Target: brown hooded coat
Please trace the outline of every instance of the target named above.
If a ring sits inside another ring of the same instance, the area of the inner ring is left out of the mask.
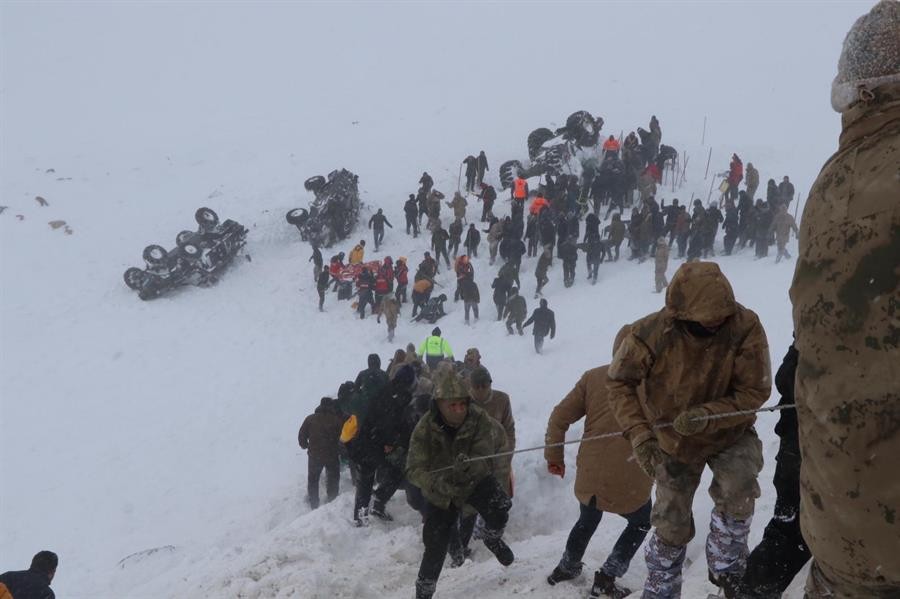
[[[694,262],[682,265],[675,274],[667,290],[665,308],[633,323],[630,332],[616,351],[608,372],[609,400],[623,431],[634,447],[655,436],[662,450],[680,462],[689,463],[701,462],[729,447],[755,422],[754,414],[707,421],[704,431],[691,436],[681,436],[670,426],[654,430],[655,426],[671,423],[682,411],[701,406],[713,415],[735,411],[757,409],[768,399],[771,391],[770,360],[766,335],[756,314],[736,302],[730,284],[714,262]],[[688,332],[683,321],[710,322],[725,318],[723,325],[711,336],[699,337]],[[643,387],[645,400],[639,399],[638,387]]]
[[[633,513],[649,500],[652,483],[632,457],[631,445],[622,436],[590,441],[580,444],[576,461],[575,496],[581,504],[588,505],[592,496],[596,498],[596,506],[598,510],[621,514]],[[608,392],[606,386],[608,365],[586,371],[575,386],[553,410],[548,423],[545,439],[545,444],[553,444],[562,442],[570,425],[581,419],[585,419],[583,438],[621,430],[608,399]],[[544,453],[545,459],[549,464],[564,465],[564,447],[546,447]]]
[[[789,241],[791,229],[797,234],[798,230],[795,220],[791,214],[787,212],[787,206],[780,205],[776,214],[773,219],[772,226],[772,230],[774,230],[778,247],[784,247]]]
[[[843,126],[838,151],[825,165],[808,196],[800,227],[798,260],[790,293],[799,359],[795,389],[802,456],[801,485],[801,523],[804,537],[820,567],[865,588],[890,587],[895,593],[900,586],[900,468],[897,461],[900,451],[900,266],[900,84],[878,89],[878,103],[870,107],[861,102],[842,114]]]

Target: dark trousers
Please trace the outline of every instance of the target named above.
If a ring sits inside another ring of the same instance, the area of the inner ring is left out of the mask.
[[[496,306],[498,316],[497,317],[497,321],[501,321],[502,319],[503,314],[505,306],[505,303],[497,302],[495,302],[495,308]]]
[[[489,216],[492,211],[493,202],[484,201],[481,219],[482,222],[489,222]]]
[[[414,237],[417,237],[419,232],[418,224],[417,220],[415,216],[407,215],[406,218],[406,233],[409,234],[411,229]]]
[[[597,281],[600,262],[598,261],[588,262],[588,278],[595,283]]]
[[[474,315],[476,321],[479,317],[478,303],[466,301],[464,305],[465,311],[465,322],[468,323],[470,315],[470,309]]]
[[[383,461],[382,465],[366,464],[358,464],[358,476],[356,484],[356,491],[354,511],[354,519],[359,517],[361,509],[368,509],[373,493],[376,506],[383,507],[395,493],[403,481],[403,471]],[[372,491],[377,473],[380,482],[376,490]]]
[[[377,251],[384,238],[384,229],[374,229],[373,235],[374,239],[375,249]]]
[[[450,261],[447,249],[445,246],[440,246],[435,249],[435,254],[434,259],[439,263],[442,256],[443,256],[445,263],[447,268],[450,268]]]
[[[532,257],[537,256],[538,245],[538,240],[536,235],[529,238],[528,237],[527,254],[528,257]]]
[[[811,556],[810,552],[802,536],[799,517],[800,499],[800,483],[799,479],[801,460],[799,449],[799,441],[795,436],[782,438],[776,460],[776,467],[773,481],[777,495],[773,517],[765,528],[763,539],[748,557],[746,569],[740,585],[745,599],[770,599],[779,598]]]
[[[684,258],[688,239],[688,234],[683,233],[678,235],[676,239],[678,250],[678,258]]]
[[[361,319],[365,317],[365,309],[367,305],[371,305],[372,312],[376,312],[376,306],[372,291],[364,291],[359,294],[357,309]]]
[[[418,574],[417,586],[433,589],[441,573],[453,531],[459,519],[460,512],[453,504],[447,509],[440,508],[428,502],[425,507],[425,520],[423,528],[423,540],[425,548]],[[485,537],[500,538],[507,522],[511,501],[494,477],[489,476],[481,480],[466,500],[466,504],[474,508],[482,517],[485,523]]]
[[[733,251],[734,246],[737,239],[735,234],[730,232],[726,231],[723,240],[725,252],[726,255],[731,255]]]
[[[407,303],[407,284],[398,284],[395,293],[395,297],[399,303]]]
[[[411,483],[407,481],[404,484],[404,489],[408,505],[414,510],[418,512],[424,517],[427,503],[420,489]]]
[[[321,288],[317,288],[317,290],[319,298],[319,304],[318,306],[320,311],[322,310],[324,305],[325,299],[325,289]]]
[[[767,257],[768,253],[768,241],[767,237],[759,236],[755,241],[756,257]]]
[[[564,285],[567,287],[571,286],[574,282],[575,278],[575,269],[576,265],[575,261],[568,260],[564,260],[563,263]]]
[[[633,557],[644,540],[651,527],[650,518],[652,503],[649,501],[633,513],[622,515],[627,521],[626,527],[620,535],[602,568],[605,573],[616,578],[622,577],[627,570]],[[563,559],[563,565],[572,568],[579,565],[589,542],[596,530],[604,513],[596,508],[596,498],[592,497],[588,505],[580,504],[580,517],[569,534]]]
[[[541,335],[534,335],[534,345],[536,353],[541,354],[543,345],[545,336]]]
[[[324,459],[319,459],[309,456],[308,461],[307,493],[310,506],[314,510],[320,505],[319,492],[319,484],[322,471],[324,469],[326,473],[326,485],[327,501],[329,502],[336,498],[339,492],[340,462],[339,457],[335,455],[333,458]]]
[[[459,248],[461,240],[457,238],[451,238],[449,244],[449,248],[452,253],[454,258],[458,257]]]

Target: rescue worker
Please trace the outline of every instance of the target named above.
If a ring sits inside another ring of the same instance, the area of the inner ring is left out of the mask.
[[[308,260],[308,262],[313,262],[314,266],[314,280],[318,282],[319,275],[322,270],[324,260],[321,252],[317,245],[313,244],[312,246],[313,252],[311,256]]]
[[[620,148],[620,144],[614,135],[610,135],[604,142],[602,145],[603,154],[604,158],[610,155],[614,156],[618,156]]]
[[[497,321],[502,320],[507,300],[513,283],[505,277],[502,277],[498,275],[492,283],[493,292],[492,297],[498,314]]]
[[[412,316],[415,319],[420,310],[424,309],[430,299],[433,288],[433,281],[429,278],[424,277],[415,281],[411,298],[413,303]]]
[[[349,264],[354,265],[363,263],[364,259],[365,251],[365,240],[360,240],[358,244],[351,250],[349,257]]]
[[[514,287],[509,289],[508,298],[504,309],[504,313],[507,317],[506,326],[509,335],[513,334],[513,330],[512,325],[515,324],[519,335],[523,335],[523,322],[526,318],[527,314],[527,304],[525,298],[518,293],[518,288]]]
[[[418,355],[423,357],[428,367],[432,369],[436,368],[441,361],[446,359],[453,360],[453,352],[448,342],[442,336],[440,327],[436,327],[432,330],[432,334],[423,341],[418,350]]]
[[[402,256],[398,258],[394,272],[394,274],[397,284],[395,291],[395,297],[400,304],[407,302],[408,270],[407,262],[405,257]]]
[[[549,280],[547,273],[551,262],[551,248],[545,246],[538,260],[535,269],[535,275],[537,284],[534,298],[537,299],[542,293],[543,288]]]
[[[484,150],[481,150],[477,158],[477,165],[476,163],[477,173],[476,182],[479,186],[483,185],[483,181],[485,172],[489,170],[488,162]]]
[[[466,178],[465,191],[468,193],[474,191],[475,183],[477,175],[477,160],[473,155],[469,155],[463,160],[462,164],[465,166],[465,180]]]
[[[448,232],[441,227],[439,220],[432,233],[431,248],[435,253],[435,260],[439,262],[439,261],[443,255],[447,269],[450,269],[450,261],[448,252],[447,243],[450,237]]]
[[[489,246],[489,264],[494,265],[497,256],[499,245],[503,235],[503,224],[499,219],[494,218],[488,229],[484,231],[487,235],[487,239]]]
[[[530,214],[526,220],[525,232],[524,236],[527,241],[527,256],[529,257],[536,256],[539,243],[538,218],[536,214]]]
[[[525,206],[529,193],[528,185],[526,180],[520,176],[516,176],[511,187],[511,198],[512,202],[511,211],[511,217],[513,221],[520,222],[524,222],[524,214]]]
[[[470,310],[473,314],[476,322],[479,317],[478,307],[480,300],[480,293],[476,282],[470,277],[466,277],[461,280],[459,284],[460,295],[464,303],[465,324],[470,324]]]
[[[419,181],[418,181],[421,187],[425,194],[427,194],[432,190],[434,183],[433,178],[425,171],[422,175]]]
[[[384,237],[385,232],[384,227],[386,225],[391,228],[393,228],[391,224],[383,213],[383,211],[380,207],[375,214],[371,217],[368,224],[369,229],[372,229],[374,238],[375,250],[377,252]]]
[[[344,267],[343,260],[345,255],[344,252],[340,252],[330,258],[329,269],[329,273],[334,283],[333,291],[337,291],[338,286],[341,282],[341,277]]]
[[[456,259],[459,253],[459,248],[462,241],[462,236],[463,226],[462,221],[457,217],[450,225],[448,230],[449,238],[449,251],[452,251],[454,260]]]
[[[743,179],[743,163],[736,153],[732,155],[732,156],[727,177],[728,188],[725,196],[732,202],[736,200],[738,196],[738,185]]]
[[[668,286],[666,275],[669,257],[669,247],[665,237],[660,237],[657,241],[655,260],[655,275],[656,293],[661,293],[663,289]]]
[[[478,249],[481,240],[481,236],[474,223],[470,223],[468,228],[464,242],[464,247],[468,255],[474,258],[476,258],[478,254]]]
[[[898,385],[897,308],[900,303],[900,280],[897,269],[900,252],[900,215],[897,177],[900,152],[900,2],[883,0],[855,22],[845,40],[831,94],[833,108],[841,114],[842,130],[837,151],[827,162],[810,190],[800,225],[798,257],[790,293],[799,359],[795,386],[802,456],[800,516],[803,536],[814,557],[806,588],[807,597],[843,597],[886,598],[900,595],[900,524],[895,511],[900,502],[896,459],[900,452]]]
[[[793,184],[790,181],[788,176],[784,176],[782,182],[778,184],[778,192],[780,203],[787,208],[793,200],[795,191]]]
[[[758,170],[754,167],[752,163],[748,162],[746,168],[745,179],[746,193],[749,198],[753,199],[758,188],[760,179]]]
[[[400,308],[400,304],[396,297],[392,296],[386,296],[381,303],[381,311],[377,319],[379,323],[382,315],[385,317],[388,333],[388,341],[392,342],[394,338],[394,334],[396,327]]]
[[[531,316],[523,323],[522,328],[526,328],[534,323],[533,335],[534,339],[534,345],[536,353],[541,354],[545,337],[549,334],[550,339],[554,339],[556,330],[555,319],[555,315],[553,311],[549,309],[547,299],[541,299],[539,308],[535,309]]]
[[[511,503],[499,482],[509,478],[505,458],[484,459],[473,461],[466,460],[505,451],[507,447],[506,435],[501,425],[472,401],[463,379],[448,365],[435,374],[434,400],[430,409],[419,421],[412,435],[407,461],[407,475],[410,481],[419,488],[427,501],[422,535],[425,547],[416,582],[416,599],[432,599],[443,566],[452,532],[460,514],[474,511],[481,515],[485,523],[483,542],[503,566],[509,566],[514,560],[514,554],[502,539]]]
[[[714,419],[709,417],[733,412],[758,409],[770,395],[771,377],[766,335],[756,314],[736,302],[730,284],[714,262],[687,262],[677,270],[668,288],[665,308],[630,325],[630,331],[615,352],[608,374],[609,401],[642,469],[656,482],[657,492],[651,520],[655,529],[646,551],[648,574],[644,589],[644,598],[680,598],[682,569],[687,545],[694,533],[692,513],[693,498],[707,464],[714,475],[709,491],[714,504],[706,547],[709,576],[713,583],[731,593],[743,574],[748,550],[747,541],[756,498],[760,495],[757,478],[762,466],[762,447],[753,427],[753,414]],[[639,387],[646,397],[639,399]],[[675,421],[671,427],[658,426]]]
[[[621,215],[617,213],[612,216],[612,222],[604,229],[604,233],[608,236],[610,255],[612,249],[615,249],[615,256],[614,260],[618,261],[620,253],[620,247],[625,237],[626,230],[625,225],[621,220]]]
[[[410,194],[408,199],[404,205],[404,211],[406,222],[406,232],[408,236],[411,230],[414,238],[418,237],[419,230],[417,201],[414,195]]]
[[[331,275],[329,267],[323,266],[321,271],[318,276],[316,287],[319,298],[319,303],[318,307],[320,312],[324,311],[325,293],[331,283]]]
[[[452,208],[455,220],[466,221],[466,212],[467,202],[466,198],[461,195],[460,192],[455,192],[454,197],[451,202],[447,202],[448,207]]]
[[[358,298],[357,309],[361,319],[365,319],[365,309],[367,305],[371,305],[372,312],[375,313],[377,309],[373,294],[375,285],[375,279],[369,269],[364,267],[361,272],[356,281],[358,292]]]
[[[563,262],[564,287],[571,287],[575,281],[575,273],[578,255],[577,251],[577,247],[574,239],[568,236],[560,245],[558,249],[559,257]]]
[[[476,197],[483,202],[482,211],[481,222],[489,222],[492,213],[492,209],[497,197],[496,191],[494,187],[485,183],[481,183],[481,191]]]
[[[687,212],[687,206],[681,206],[677,215],[674,232],[678,249],[678,258],[684,258],[686,253],[687,246],[690,235],[691,220]]]
[[[327,502],[334,500],[338,496],[340,473],[340,437],[344,419],[339,412],[335,401],[328,397],[323,397],[314,413],[305,418],[298,432],[298,442],[301,448],[308,451],[307,500],[312,510],[318,508],[320,503],[319,492],[319,483],[321,474],[324,468],[326,475],[326,484]]]
[[[579,445],[576,463],[574,492],[579,504],[580,516],[570,533],[561,559],[547,579],[551,585],[577,577],[582,571],[582,557],[605,512],[618,514],[627,522],[602,567],[596,571],[590,597],[623,597],[631,592],[615,582],[627,572],[631,561],[650,529],[651,503],[650,499],[651,481],[632,457],[631,447],[623,436],[612,437],[584,442]],[[564,449],[561,445],[570,426],[584,418],[583,440],[621,430],[608,400],[607,381],[608,365],[586,371],[575,386],[552,411],[547,426],[544,444],[556,446],[545,448],[544,454],[549,474],[564,478],[566,471]],[[624,337],[624,329],[618,337]]]
[[[786,246],[790,238],[791,230],[797,235],[799,231],[794,218],[788,211],[786,204],[780,204],[772,221],[771,229],[775,234],[777,249],[776,264],[784,257],[790,260],[791,256],[787,251]]]

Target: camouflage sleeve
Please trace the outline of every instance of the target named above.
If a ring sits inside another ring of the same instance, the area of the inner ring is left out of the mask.
[[[504,430],[505,435],[508,444],[507,451],[515,450],[516,444],[516,436],[515,423],[511,408],[511,402],[507,401],[506,407],[501,421],[500,422]]]
[[[607,387],[609,392],[609,401],[618,422],[622,428],[625,436],[634,447],[655,436],[638,398],[637,388],[646,377],[652,365],[652,355],[649,348],[633,334],[629,334],[623,341],[615,353],[608,371]]]
[[[433,486],[434,478],[435,474],[429,474],[427,433],[426,429],[427,425],[425,417],[418,422],[410,439],[406,463],[406,475],[409,481],[421,489],[426,490],[430,490]]]
[[[545,436],[545,444],[550,445],[565,441],[565,434],[570,425],[584,417],[585,413],[585,393],[584,376],[567,395],[553,410],[549,419]],[[550,464],[561,465],[565,463],[563,445],[554,447],[545,447],[544,454],[546,462]]]
[[[493,473],[497,481],[506,489],[510,477],[512,456],[508,455],[498,457],[493,459]],[[508,442],[507,433],[503,426],[497,421],[490,419],[492,426],[492,435],[494,442],[494,453],[500,453],[514,450]]]
[[[764,329],[754,313],[754,323],[749,333],[743,341],[736,355],[731,384],[732,394],[715,401],[708,402],[703,405],[712,415],[736,411],[755,410],[762,406],[770,397],[772,380],[769,350]],[[709,420],[706,430],[711,432],[724,428],[729,428],[754,419],[753,414],[739,417]]]

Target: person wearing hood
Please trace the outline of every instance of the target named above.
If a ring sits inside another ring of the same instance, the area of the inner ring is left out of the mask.
[[[754,209],[755,253],[757,259],[767,257],[773,219],[772,208],[778,202],[772,203],[763,201],[758,199]]]
[[[423,172],[423,173],[418,182],[419,182],[422,191],[427,194],[432,190],[434,184],[434,180],[427,172]]]
[[[403,482],[408,440],[408,436],[404,432],[404,410],[412,399],[412,390],[417,382],[413,366],[405,364],[371,401],[366,418],[360,423],[357,434],[347,445],[351,459],[357,464],[358,474],[354,507],[354,520],[357,526],[365,526],[370,515],[386,521],[393,521],[392,517],[385,509],[387,503]],[[379,486],[373,490],[377,475]]]
[[[365,240],[360,240],[358,244],[351,250],[349,257],[349,264],[354,265],[363,263],[364,259],[365,251]]]
[[[462,162],[465,167],[465,177],[466,179],[465,190],[467,194],[474,191],[477,174],[477,158],[469,154]]]
[[[409,198],[404,204],[404,211],[406,223],[406,232],[408,236],[411,230],[414,238],[418,237],[419,230],[418,215],[418,206],[416,198],[414,194],[409,194]]]
[[[338,496],[340,473],[340,437],[344,419],[339,412],[336,402],[328,397],[323,397],[314,413],[305,418],[298,432],[298,442],[300,447],[308,452],[307,500],[312,510],[318,508],[320,503],[319,492],[319,482],[323,468],[326,473],[326,484],[327,502],[334,500]]]
[[[772,220],[771,229],[775,234],[777,250],[776,264],[783,258],[791,259],[791,255],[787,251],[786,246],[790,238],[791,231],[798,235],[799,231],[795,219],[789,212],[786,204],[780,204],[777,209],[775,215]]]
[[[760,182],[758,170],[754,167],[752,163],[748,162],[746,166],[745,178],[746,192],[747,196],[753,199]]]
[[[418,350],[418,355],[423,357],[428,367],[432,369],[436,368],[443,359],[453,360],[453,351],[446,339],[442,338],[442,332],[440,327],[435,327],[432,331],[431,335],[423,341]]]
[[[760,491],[757,478],[762,466],[762,446],[753,427],[755,415],[716,416],[729,413],[756,410],[770,397],[771,373],[767,338],[757,314],[736,302],[731,285],[714,262],[687,262],[678,269],[667,290],[665,308],[630,325],[630,330],[614,354],[608,373],[609,401],[642,469],[655,481],[657,489],[652,521],[655,529],[645,554],[649,573],[643,590],[647,597],[679,597],[687,544],[694,535],[692,509],[694,496],[707,465],[713,472],[713,481],[709,491],[714,503],[706,548],[710,580],[730,593],[745,571],[751,517]]]
[[[856,21],[847,35],[832,88],[832,107],[841,114],[842,127],[837,152],[828,160],[809,192],[800,224],[798,257],[790,293],[799,359],[795,390],[802,457],[800,518],[803,534],[814,558],[806,588],[808,597],[900,597],[900,521],[896,513],[900,500],[896,458],[900,453],[898,382],[898,331],[900,232],[900,96],[900,2],[883,0]]]
[[[656,293],[661,293],[663,289],[669,285],[666,277],[666,272],[668,267],[669,255],[669,246],[665,237],[660,237],[657,241],[655,256],[655,275]]]
[[[469,390],[463,380],[448,363],[435,372],[434,400],[430,409],[419,421],[412,435],[406,465],[407,477],[421,492],[427,502],[422,536],[425,547],[415,585],[416,599],[432,599],[448,550],[452,534],[461,514],[478,513],[484,519],[483,543],[502,565],[509,566],[514,560],[514,554],[502,538],[512,503],[499,482],[509,478],[506,457],[484,458],[507,450],[507,438],[502,426],[471,400]]]
[[[389,295],[384,297],[381,303],[381,310],[376,321],[380,323],[381,315],[385,318],[388,331],[388,341],[392,342],[394,338],[394,334],[398,319],[400,308],[399,302],[395,296]]]
[[[626,229],[625,224],[622,222],[620,213],[617,213],[612,216],[612,221],[604,230],[608,237],[610,252],[615,248],[615,256],[614,260],[618,261],[620,253],[620,247],[625,237]]]
[[[548,306],[548,301],[545,299],[541,299],[539,308],[535,309],[531,316],[523,323],[522,328],[526,328],[532,324],[534,324],[533,334],[534,338],[534,345],[536,353],[541,354],[545,336],[549,335],[552,340],[555,336],[556,328],[554,312]]]
[[[488,162],[484,150],[481,150],[479,154],[476,159],[477,163],[476,165],[477,173],[476,180],[476,184],[480,186],[484,184],[483,183],[485,172],[489,170]]]

